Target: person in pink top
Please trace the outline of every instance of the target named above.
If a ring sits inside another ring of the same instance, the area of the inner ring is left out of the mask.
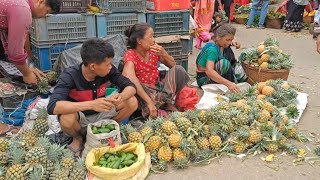
[[[32,84],[36,84],[39,78],[44,75],[39,69],[29,67],[26,61],[27,57],[27,53],[24,49],[24,45],[26,37],[27,32],[32,22],[32,18],[40,18],[44,16],[49,13],[55,13],[59,12],[60,8],[60,0],[0,0],[0,35],[2,44],[6,54],[8,58],[20,71],[23,75],[23,79],[25,83]]]

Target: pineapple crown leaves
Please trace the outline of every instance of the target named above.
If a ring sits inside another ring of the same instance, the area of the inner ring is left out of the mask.
[[[29,174],[28,178],[31,180],[42,180],[43,178],[43,172],[44,172],[43,168],[33,168],[31,172]]]
[[[194,145],[189,140],[185,138],[184,137],[181,141],[179,146],[181,150],[187,153],[188,154],[194,149]]]
[[[72,160],[74,158],[74,154],[68,149],[63,149],[62,152],[62,158],[65,159],[71,158]]]
[[[214,155],[211,150],[195,150],[195,153],[193,153],[190,159],[194,164],[199,165],[205,165],[210,164],[211,160],[212,160]]]
[[[49,92],[50,86],[49,88],[49,83],[47,78],[41,78],[39,82],[37,84],[37,88],[40,92],[41,93],[45,93]]]
[[[126,126],[125,124],[126,133],[129,134],[133,132],[136,132],[138,130],[131,125],[132,124],[127,124]]]
[[[298,134],[297,132],[295,139],[299,141],[300,142],[308,142],[313,140],[305,134],[301,132],[299,132]]]
[[[299,111],[296,105],[295,104],[291,104],[287,106],[286,111],[286,115],[287,115],[289,119],[297,119],[295,118],[299,117]]]
[[[26,154],[26,152],[21,148],[16,145],[14,145],[10,147],[9,154],[10,160],[12,163],[13,164],[19,164],[23,163],[24,158]]]
[[[80,158],[77,158],[77,160],[75,164],[75,168],[85,171],[86,169],[84,159]]]
[[[160,160],[160,162],[159,160],[155,166],[152,166],[152,170],[156,173],[159,172],[164,172],[168,171],[168,163],[166,161],[162,160]]]
[[[51,145],[50,140],[46,137],[39,137],[35,145],[37,147],[42,147],[46,149]]]
[[[0,166],[0,177],[4,176],[5,174],[5,168],[2,166]]]
[[[283,148],[290,154],[295,155],[298,153],[298,149],[295,145],[291,144],[286,144],[284,146],[283,144]]]
[[[41,107],[36,110],[38,110],[37,115],[37,119],[47,119],[48,115],[46,107]]]
[[[184,169],[188,168],[188,164],[189,160],[186,158],[180,158],[173,161],[173,166],[177,169]]]
[[[266,39],[265,40],[263,44],[266,46],[279,46],[280,42],[279,44],[279,41],[270,37],[269,37]]]
[[[54,161],[58,161],[56,160],[60,159],[61,156],[63,151],[62,151],[64,147],[57,144],[52,144],[49,146],[48,153],[48,159],[54,162]]]
[[[250,134],[249,132],[250,132],[248,127],[242,127],[238,129],[236,133],[236,136],[238,140],[243,141],[248,138]]]

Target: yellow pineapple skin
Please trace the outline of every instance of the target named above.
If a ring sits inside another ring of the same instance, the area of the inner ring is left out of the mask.
[[[257,86],[258,89],[261,94],[263,89],[267,84],[266,82],[259,82]]]
[[[259,131],[255,130],[251,130],[248,138],[248,141],[252,143],[256,143],[260,141],[261,141],[262,137],[262,135]]]
[[[187,154],[183,151],[180,149],[176,148],[175,150],[174,148],[173,154],[173,158],[174,160],[186,158]]]
[[[262,62],[260,66],[259,67],[263,69],[268,69],[268,65],[270,65],[266,62]]]
[[[259,94],[256,99],[259,100],[263,100],[266,96],[262,94]]]
[[[261,61],[264,62],[269,62],[270,56],[267,54],[263,54],[261,57]]]
[[[265,86],[262,90],[262,94],[267,96],[271,96],[273,94],[274,90],[274,88],[270,86]]]
[[[233,148],[234,152],[238,154],[240,154],[244,152],[245,148],[243,144],[238,143],[234,145]]]
[[[257,49],[258,54],[259,54],[263,53],[265,49],[265,45],[262,44],[258,46]]]
[[[140,143],[144,140],[143,139],[142,135],[138,132],[131,132],[133,133],[129,133],[128,137],[128,141],[132,143]]]
[[[221,136],[213,135],[209,137],[209,141],[210,147],[214,150],[218,150],[220,149],[222,144],[222,141],[220,137]]]
[[[145,128],[141,129],[140,133],[142,137],[146,137],[145,136],[153,131],[152,128],[148,127],[143,127]]]
[[[274,143],[270,143],[267,145],[267,149],[270,153],[274,153],[277,152],[279,147],[278,146],[278,145]]]
[[[15,164],[11,166],[7,169],[5,177],[6,180],[25,180],[25,177],[23,169],[23,165],[19,164]]]
[[[271,117],[270,113],[266,110],[263,110],[259,113],[258,122],[265,123],[271,118]]]
[[[0,151],[2,152],[6,152],[7,151],[9,147],[9,143],[6,139],[2,138],[0,138]]]
[[[176,131],[177,131],[177,128],[174,122],[167,120],[165,121],[161,124],[161,126],[162,130],[168,135],[170,135]]]
[[[199,148],[200,149],[204,150],[209,149],[210,145],[208,139],[204,137],[199,137],[197,140],[197,144]]]
[[[147,151],[152,152],[153,152],[158,149],[162,146],[162,139],[158,136],[152,136],[146,143],[146,147]]]
[[[177,148],[179,147],[181,139],[181,135],[177,134],[171,134],[168,138],[169,145],[172,147]]]
[[[296,135],[296,129],[294,128],[288,128],[288,137],[290,138],[294,138]]]
[[[274,107],[270,102],[266,102],[265,104],[264,102],[264,109],[268,111],[270,113],[272,113],[274,109]]]
[[[158,154],[158,159],[161,160],[168,162],[172,160],[173,153],[170,147],[166,146],[163,146],[159,149]]]

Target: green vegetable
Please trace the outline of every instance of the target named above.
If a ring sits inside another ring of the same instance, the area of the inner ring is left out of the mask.
[[[126,158],[125,159],[126,161],[129,160],[133,159],[135,156],[134,154],[130,153],[128,153]]]
[[[107,159],[112,155],[108,153],[107,153],[103,156]]]
[[[104,157],[101,157],[100,160],[101,161],[105,161],[108,160]]]
[[[123,162],[122,161],[122,165],[129,166],[133,164],[134,163],[136,162],[132,160],[128,160]]]
[[[115,162],[112,167],[114,169],[118,169],[120,164],[120,159],[119,159],[116,161]]]

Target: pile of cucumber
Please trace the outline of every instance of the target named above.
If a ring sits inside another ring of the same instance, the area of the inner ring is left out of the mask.
[[[94,165],[102,167],[116,169],[120,169],[131,166],[133,164],[137,161],[138,157],[134,154],[129,152],[118,152],[113,154],[109,153],[104,154],[99,160],[99,161],[94,164]]]
[[[111,124],[107,124],[103,125],[101,127],[95,126],[93,126],[92,124],[91,129],[94,135],[95,134],[105,133],[109,133],[114,130],[115,130],[115,125]]]

